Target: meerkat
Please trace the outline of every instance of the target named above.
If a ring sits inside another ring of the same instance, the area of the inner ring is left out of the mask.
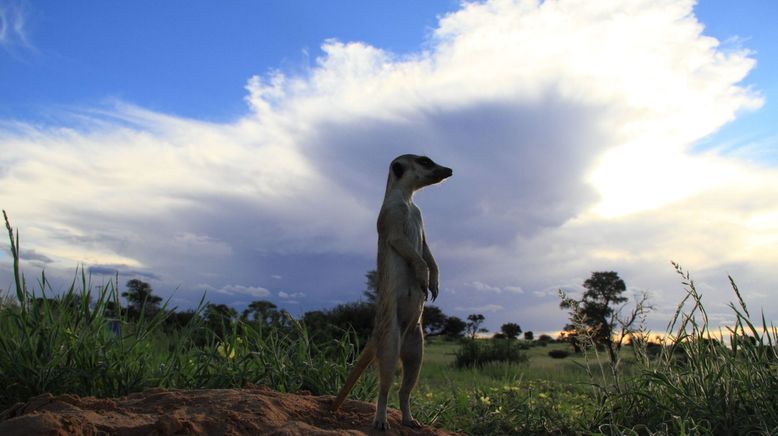
[[[375,321],[372,334],[334,403],[332,411],[337,411],[363,372],[374,360],[378,361],[380,385],[373,424],[376,429],[385,430],[389,428],[386,416],[387,399],[398,360],[402,360],[403,376],[399,397],[403,425],[420,428],[420,423],[412,417],[409,404],[410,394],[417,381],[421,367],[423,354],[423,332],[421,322],[424,302],[430,294],[433,301],[437,298],[439,290],[439,269],[426,241],[421,212],[413,201],[413,194],[423,187],[441,182],[454,174],[451,169],[437,164],[427,157],[408,154],[395,158],[390,165],[384,200],[377,220],[378,242],[377,261],[378,283]]]

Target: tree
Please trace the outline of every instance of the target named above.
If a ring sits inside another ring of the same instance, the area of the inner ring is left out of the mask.
[[[432,336],[442,334],[446,325],[447,317],[439,307],[432,305],[425,305],[423,310],[422,323],[423,329],[426,336]]]
[[[120,295],[128,300],[128,308],[136,314],[140,314],[143,309],[146,315],[152,314],[159,310],[162,298],[152,294],[153,290],[149,284],[137,279],[131,279],[126,284],[127,290]]]
[[[475,339],[476,333],[481,332],[480,325],[484,322],[485,318],[483,314],[472,314],[467,317],[468,321],[466,327],[467,334],[472,338],[470,339]]]
[[[629,300],[622,295],[626,290],[626,285],[616,272],[609,271],[605,272],[595,272],[583,284],[585,291],[580,301],[564,296],[559,308],[570,310],[571,324],[565,326],[565,330],[569,331],[571,327],[577,333],[573,343],[577,349],[580,344],[580,334],[582,330],[591,340],[595,346],[606,348],[612,363],[617,363],[617,354],[626,335],[632,332],[632,328],[637,319],[651,308],[646,304],[647,296],[643,294],[642,299],[638,300],[631,314],[624,319],[619,316],[624,306],[618,306]],[[621,329],[614,343],[614,331],[619,325]]]
[[[334,308],[322,311],[311,311],[304,314],[302,319],[315,341],[319,343],[342,338],[345,331],[353,329],[359,341],[360,346],[364,346],[369,338],[375,316],[375,306],[365,301],[359,301],[338,305]]]
[[[278,323],[282,314],[277,310],[277,306],[272,302],[265,300],[258,300],[249,304],[247,308],[243,311],[242,316],[243,319],[248,319],[250,314],[253,320],[268,326]]]
[[[446,319],[442,334],[451,339],[454,339],[462,337],[466,329],[467,324],[462,320],[455,316],[451,316],[446,318]]]
[[[503,335],[507,338],[512,339],[516,339],[522,331],[521,327],[515,323],[506,323],[501,326],[501,331]]]
[[[575,353],[580,353],[583,348],[583,344],[580,343],[576,330],[576,326],[572,324],[566,324],[563,328],[559,335],[558,340],[560,342],[568,342],[573,348]]]
[[[524,333],[524,339],[528,341],[532,341],[534,338],[534,334],[532,331],[528,331]]]
[[[363,295],[367,298],[368,303],[373,304],[377,303],[378,281],[378,274],[376,270],[370,270],[365,274],[366,280],[366,290],[363,291]]]

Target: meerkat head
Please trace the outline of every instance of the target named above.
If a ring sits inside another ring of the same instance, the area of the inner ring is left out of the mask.
[[[393,160],[390,167],[389,181],[388,186],[398,184],[410,188],[412,192],[426,186],[438,183],[449,177],[451,177],[453,173],[452,169],[439,165],[426,156],[420,156],[408,154],[397,157]]]

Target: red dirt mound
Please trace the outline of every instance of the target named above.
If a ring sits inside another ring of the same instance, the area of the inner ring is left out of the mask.
[[[371,428],[374,404],[348,400],[336,415],[329,410],[334,397],[279,393],[264,387],[249,387],[242,389],[187,390],[170,390],[156,389],[112,399],[82,398],[72,395],[53,396],[46,394],[35,397],[26,403],[19,403],[0,414],[0,436],[25,435],[95,435],[100,434],[129,435],[285,435],[360,435],[371,434],[394,435],[448,435],[444,431],[428,427],[413,429],[402,426],[400,413],[396,410],[389,410],[391,430],[379,433]]]

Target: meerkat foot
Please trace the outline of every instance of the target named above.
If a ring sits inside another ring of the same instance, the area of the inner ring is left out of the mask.
[[[375,419],[373,423],[373,427],[377,430],[383,431],[391,429],[390,428],[390,426],[387,420]]]
[[[412,419],[403,419],[402,422],[403,425],[408,427],[415,428],[420,428],[423,426],[420,422],[415,419],[411,418]]]

